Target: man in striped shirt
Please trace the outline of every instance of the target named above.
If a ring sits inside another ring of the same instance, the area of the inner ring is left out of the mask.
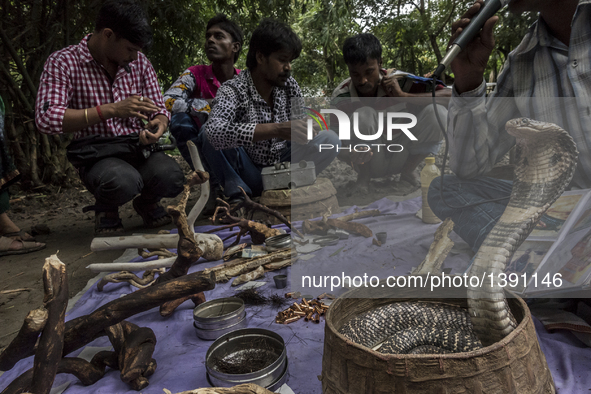
[[[486,85],[483,76],[488,59],[494,46],[493,29],[498,17],[494,16],[487,21],[480,34],[451,63],[455,78],[448,117],[448,129],[451,169],[457,176],[445,175],[443,202],[441,198],[439,177],[432,182],[429,192],[429,204],[435,214],[441,218],[451,217],[455,224],[454,229],[476,252],[505,209],[512,187],[512,182],[489,178],[484,175],[515,145],[515,139],[504,130],[506,121],[518,117],[527,117],[541,121],[554,123],[565,129],[574,139],[580,154],[576,172],[571,186],[579,188],[591,188],[591,134],[590,129],[591,121],[591,0],[514,0],[509,3],[510,10],[515,13],[530,11],[539,13],[538,21],[531,27],[517,48],[510,54],[502,72],[499,76],[496,89],[489,98],[485,98]],[[482,5],[482,1],[477,1],[460,20],[454,23],[452,41],[456,38],[459,28],[464,28]],[[488,202],[466,209],[450,208],[447,204],[455,207],[497,198],[506,198],[501,202]]]
[[[76,166],[85,185],[95,197],[95,234],[110,235],[123,230],[117,208],[134,198],[133,207],[143,217],[145,227],[155,227],[170,223],[170,218],[159,203],[161,197],[174,197],[182,191],[184,180],[183,172],[175,161],[162,152],[151,153],[146,147],[157,142],[168,126],[169,114],[165,108],[154,68],[140,50],[151,43],[152,35],[146,15],[140,6],[131,0],[109,1],[102,6],[97,19],[94,32],[86,37],[77,45],[70,46],[50,55],[44,66],[36,102],[36,121],[39,132],[47,134],[75,133],[74,145],[80,150],[93,150],[94,158],[76,162]]]

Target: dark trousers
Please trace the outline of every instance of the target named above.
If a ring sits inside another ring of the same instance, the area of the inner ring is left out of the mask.
[[[489,202],[468,208],[461,208],[463,206],[487,200],[510,197],[512,189],[512,182],[488,177],[484,177],[472,179],[460,179],[453,175],[444,175],[444,191],[443,195],[445,202],[453,207],[461,207],[459,208],[450,208],[441,200],[441,177],[437,177],[431,182],[428,193],[428,202],[431,209],[439,218],[443,220],[449,217],[454,221],[454,231],[476,252],[480,247],[485,238],[501,217],[510,199],[493,202]]]
[[[191,167],[194,170],[192,162],[187,145],[187,141],[191,141],[197,146],[197,140],[200,130],[197,124],[191,116],[185,113],[177,113],[172,115],[169,129],[171,134],[176,138],[179,151],[184,159]]]
[[[0,214],[4,213],[8,211],[10,207],[9,202],[9,195],[8,190],[0,190]]]
[[[261,171],[263,167],[253,162],[245,149],[241,147],[223,150],[215,150],[208,139],[206,133],[201,132],[197,139],[197,145],[207,168],[220,183],[223,187],[225,196],[229,198],[242,197],[240,187],[250,196],[260,196],[263,190],[263,185]],[[317,175],[330,165],[338,153],[336,149],[322,152],[318,151],[320,144],[327,144],[340,147],[340,142],[336,133],[330,130],[324,130],[317,135],[306,145],[292,144],[288,141],[287,146],[281,153],[280,161],[298,162],[304,160],[314,162]]]
[[[80,168],[80,174],[81,178],[87,188],[96,197],[96,205],[100,208],[118,207],[133,199],[136,195],[140,194],[141,204],[157,203],[163,197],[175,197],[183,190],[184,180],[184,175],[180,167],[173,159],[162,152],[157,152],[150,155],[148,159],[124,159],[112,157],[100,160],[90,168]]]

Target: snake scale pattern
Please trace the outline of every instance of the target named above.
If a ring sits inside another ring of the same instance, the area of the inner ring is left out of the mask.
[[[354,317],[342,326],[339,332],[354,342],[383,353],[394,354],[431,354],[465,352],[496,343],[514,330],[517,324],[508,306],[502,287],[496,283],[492,286],[488,283],[482,287],[468,288],[468,310],[442,304],[423,302],[400,302],[379,307]],[[565,130],[554,124],[523,118],[507,121],[506,131],[516,139],[516,160],[515,177],[509,202],[502,216],[487,236],[475,257],[469,275],[480,277],[491,274],[496,277],[503,272],[515,252],[531,232],[540,218],[564,191],[573,178],[578,156],[575,143]]]

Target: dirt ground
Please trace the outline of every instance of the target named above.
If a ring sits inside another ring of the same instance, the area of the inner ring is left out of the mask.
[[[91,252],[90,245],[93,238],[94,222],[94,212],[83,213],[82,208],[95,202],[90,194],[81,186],[76,188],[64,189],[38,190],[27,193],[22,193],[16,190],[11,197],[11,210],[8,214],[16,224],[27,231],[39,230],[43,233],[36,236],[39,241],[48,244],[46,249],[33,253],[0,257],[0,331],[0,348],[7,346],[17,333],[26,315],[29,311],[42,305],[42,267],[46,257],[55,254],[66,264],[68,274],[70,298],[85,287],[88,281],[97,275],[84,267],[92,263],[111,262],[122,254],[122,250]],[[354,205],[363,206],[386,196],[401,196],[416,197],[417,190],[407,183],[398,181],[398,176],[388,179],[380,179],[372,180],[369,194],[359,194],[353,186],[356,175],[350,167],[337,160],[320,175],[331,179],[338,192],[337,197],[341,207]],[[127,234],[138,233],[155,233],[160,229],[146,230],[142,228],[142,220],[134,211],[130,202],[119,210]],[[198,186],[192,194],[188,206],[192,207],[198,196]],[[181,160],[181,164],[188,174],[190,168]],[[163,199],[164,207],[175,199]],[[197,224],[206,222],[200,220]]]

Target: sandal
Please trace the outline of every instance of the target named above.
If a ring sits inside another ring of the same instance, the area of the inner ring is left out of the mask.
[[[133,207],[138,214],[142,217],[144,224],[144,228],[155,228],[163,226],[171,223],[172,219],[164,209],[159,203],[143,204],[139,202],[138,198],[133,200]],[[150,207],[154,207],[151,210]]]
[[[23,230],[19,230],[21,231],[2,234],[0,236],[15,239],[19,241],[32,242],[36,242],[36,238],[32,236]]]
[[[13,255],[20,254],[24,254],[41,250],[47,246],[44,243],[24,241],[3,236],[0,236],[0,256]],[[9,249],[14,242],[21,242],[21,249]]]
[[[96,211],[95,214],[95,223],[94,236],[113,236],[120,235],[124,233],[124,228],[121,220],[118,216],[116,217],[108,217],[106,212],[100,212]]]

